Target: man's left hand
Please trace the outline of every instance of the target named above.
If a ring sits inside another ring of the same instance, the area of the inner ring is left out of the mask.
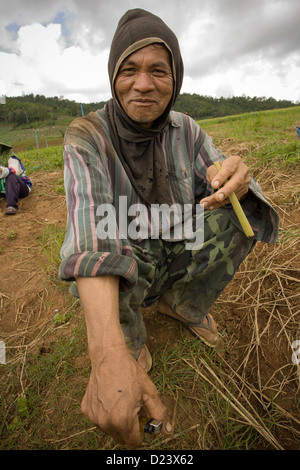
[[[210,166],[207,170],[207,179],[213,188],[217,190],[214,194],[201,200],[199,203],[207,209],[212,210],[216,209],[230,203],[228,196],[234,192],[239,200],[243,198],[247,194],[250,182],[249,168],[243,162],[239,156],[231,156],[220,162],[221,168],[219,173],[214,165]]]

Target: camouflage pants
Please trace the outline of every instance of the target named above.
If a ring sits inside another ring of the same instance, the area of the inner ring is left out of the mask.
[[[137,285],[132,289],[120,292],[120,320],[127,345],[138,352],[146,340],[146,332],[140,307],[149,305],[161,296],[179,314],[189,321],[194,322],[201,322],[221,293],[233,277],[242,262],[254,247],[255,239],[249,239],[231,222],[227,209],[223,208],[213,211],[206,211],[204,217],[204,243],[200,250],[186,250],[184,241],[176,242],[167,242],[163,240],[147,240],[142,247],[134,245],[133,250],[136,261],[138,265],[139,279]]]

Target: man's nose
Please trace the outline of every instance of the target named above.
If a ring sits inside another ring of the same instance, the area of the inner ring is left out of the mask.
[[[152,78],[150,74],[146,72],[140,72],[136,75],[134,85],[134,89],[143,93],[154,90],[155,86]]]

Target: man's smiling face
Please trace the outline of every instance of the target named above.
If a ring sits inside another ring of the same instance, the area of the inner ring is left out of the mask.
[[[143,127],[150,128],[155,120],[162,115],[171,100],[173,92],[173,78],[169,52],[163,45],[157,44],[151,44],[133,53],[124,60],[119,69],[115,83],[115,92],[121,106],[128,116],[135,122],[139,124]]]

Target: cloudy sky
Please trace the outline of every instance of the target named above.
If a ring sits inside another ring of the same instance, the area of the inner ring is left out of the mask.
[[[83,103],[96,102],[110,98],[107,68],[107,63],[110,44],[119,19],[130,8],[144,8],[159,16],[173,29],[179,40],[185,67],[185,78],[181,92],[221,97],[245,95],[249,96],[270,97],[300,102],[300,0],[150,0],[18,0],[0,0],[0,95],[15,96],[32,93],[48,96],[60,96]]]

